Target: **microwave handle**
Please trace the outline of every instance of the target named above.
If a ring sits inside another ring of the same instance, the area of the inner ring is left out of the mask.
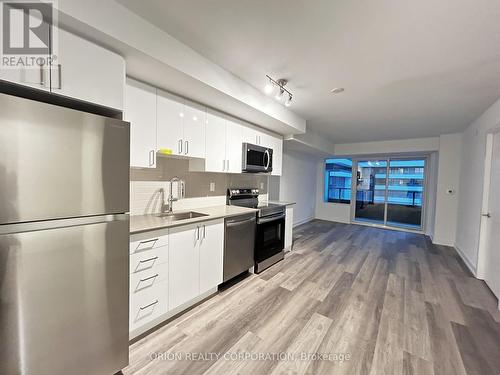
[[[264,153],[264,162],[266,165],[265,164],[265,169],[268,170],[270,165],[270,154],[268,149],[266,149]],[[266,155],[267,157],[267,162],[265,161],[266,159]]]

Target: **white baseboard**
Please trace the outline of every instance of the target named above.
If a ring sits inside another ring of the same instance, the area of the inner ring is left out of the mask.
[[[454,247],[455,249],[466,265],[475,277],[477,277],[477,272],[476,267],[473,263],[465,254],[456,244]]]
[[[438,237],[437,238],[433,236],[428,236],[430,237],[433,244],[447,246],[454,247],[454,241],[442,239]]]
[[[311,221],[315,219],[314,216],[310,216],[312,217],[309,217],[305,219],[300,220],[296,222],[294,222],[293,227],[295,227],[306,223]]]

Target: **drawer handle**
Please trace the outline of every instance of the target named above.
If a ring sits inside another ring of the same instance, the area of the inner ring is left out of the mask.
[[[138,263],[144,263],[154,261],[158,259],[158,256],[154,257],[148,259],[138,261],[140,262]]]
[[[142,241],[138,244],[140,245],[147,244],[153,242],[153,244],[154,242],[153,247],[154,245],[158,240],[158,238],[154,238],[156,239],[145,240],[147,241]]]
[[[156,301],[149,304],[145,306],[141,307],[139,307],[140,310],[144,310],[157,304],[158,304],[159,301],[157,299]]]
[[[155,275],[142,279],[140,279],[140,282],[145,282],[149,280],[154,279],[160,275],[156,274]]]

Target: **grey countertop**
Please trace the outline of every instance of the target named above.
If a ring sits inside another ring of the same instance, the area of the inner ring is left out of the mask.
[[[199,217],[171,222],[164,219],[153,214],[149,215],[136,215],[130,216],[130,233],[132,234],[154,230],[167,228],[185,225],[217,219],[240,215],[258,211],[255,209],[235,206],[231,206],[223,205],[225,206],[204,207],[206,208],[192,209],[191,211],[202,213],[208,216]],[[174,211],[174,213],[181,212],[186,212],[184,211]]]

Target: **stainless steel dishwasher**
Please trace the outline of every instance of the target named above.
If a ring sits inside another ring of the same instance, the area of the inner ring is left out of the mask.
[[[225,219],[225,239],[224,256],[223,279],[224,282],[246,271],[254,266],[254,250],[255,242],[256,220],[256,213],[251,213]]]

